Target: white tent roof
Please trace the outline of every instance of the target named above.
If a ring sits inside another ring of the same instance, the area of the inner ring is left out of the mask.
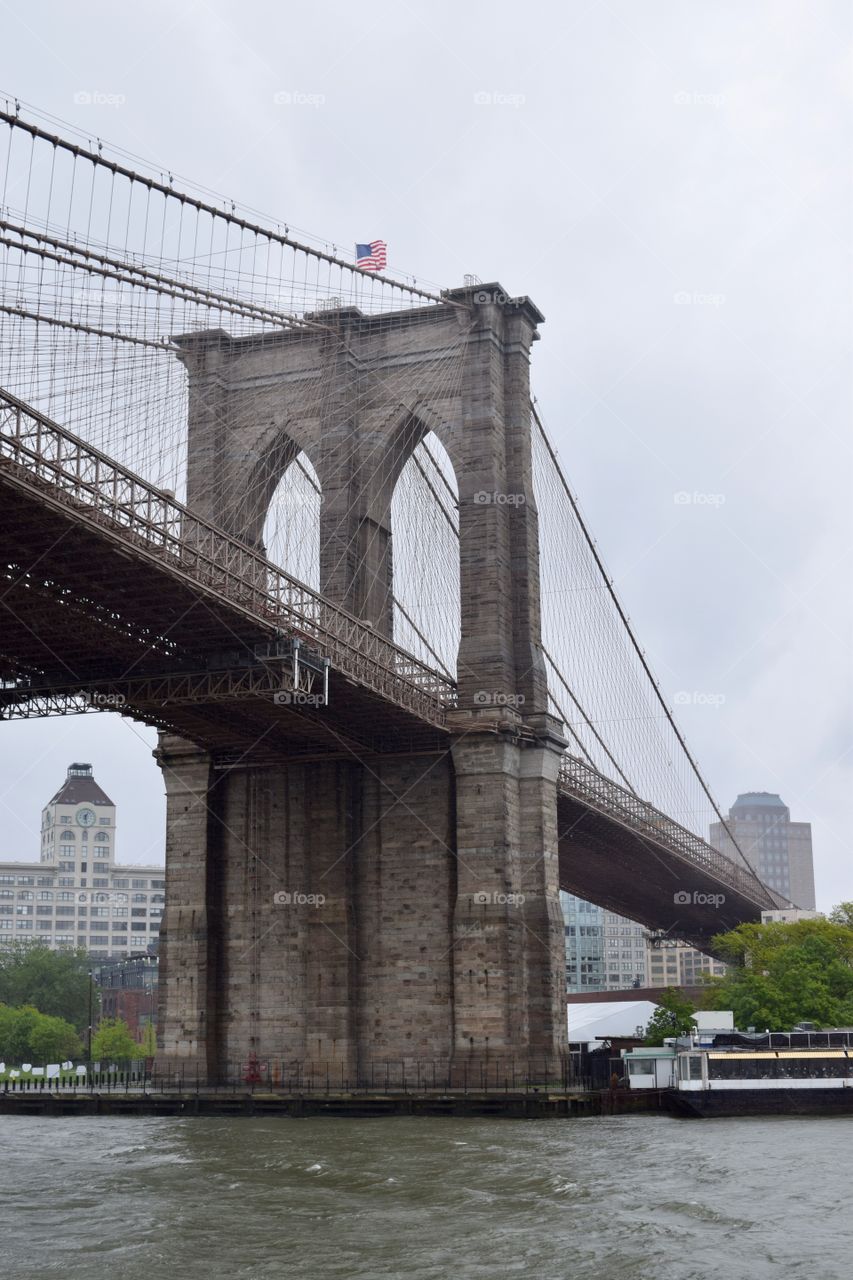
[[[645,1026],[657,1007],[656,1003],[646,1000],[619,1002],[599,1002],[567,1005],[568,1035],[569,1042],[586,1042],[590,1048],[601,1047],[597,1037],[634,1036],[638,1026]]]

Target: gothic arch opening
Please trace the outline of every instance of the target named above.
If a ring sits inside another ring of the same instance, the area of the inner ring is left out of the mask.
[[[391,499],[391,518],[393,557],[393,633],[394,641],[428,664],[455,678],[461,630],[461,614],[458,483],[450,457],[436,435],[429,431],[418,443],[400,473]]]
[[[302,582],[316,590],[320,589],[320,513],[322,490],[317,473],[304,451],[300,452],[286,468],[271,497],[264,521],[262,539],[268,559]]]

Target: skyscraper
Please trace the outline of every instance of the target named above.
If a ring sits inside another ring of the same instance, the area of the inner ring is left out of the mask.
[[[739,795],[730,810],[727,820],[728,832],[720,821],[712,824],[710,830],[710,844],[737,862],[742,860],[729,835],[733,836],[748,865],[752,867],[764,882],[799,908],[815,909],[815,895],[811,827],[809,823],[791,821],[789,809],[778,794],[763,792],[750,792]]]

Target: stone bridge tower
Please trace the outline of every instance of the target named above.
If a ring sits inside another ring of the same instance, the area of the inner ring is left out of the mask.
[[[459,488],[461,615],[457,709],[450,713],[446,749],[428,754],[355,754],[348,743],[323,760],[286,759],[221,769],[209,755],[174,736],[160,739],[168,805],[167,894],[161,983],[161,1064],[220,1079],[253,1052],[263,1059],[325,1067],[370,1081],[371,1064],[449,1062],[456,1074],[512,1061],[557,1070],[566,1043],[563,924],[559,905],[556,778],[563,741],[548,708],[540,629],[537,513],[531,479],[529,356],[542,316],[527,298],[508,300],[498,285],[452,291],[443,305],[367,316],[354,309],[322,312],[317,329],[238,339],[216,330],[178,339],[189,377],[188,505],[253,546],[260,546],[266,511],[280,477],[301,450],[310,458],[322,487],[320,589],[328,598],[390,635],[392,616],[391,496],[401,469],[427,431],[435,432],[452,460]],[[280,890],[324,900],[280,906],[273,898]]]

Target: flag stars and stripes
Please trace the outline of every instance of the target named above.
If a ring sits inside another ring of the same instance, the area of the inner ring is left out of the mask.
[[[355,247],[356,265],[360,269],[368,271],[383,271],[387,265],[387,243],[381,240],[375,240],[368,243],[357,243]]]

